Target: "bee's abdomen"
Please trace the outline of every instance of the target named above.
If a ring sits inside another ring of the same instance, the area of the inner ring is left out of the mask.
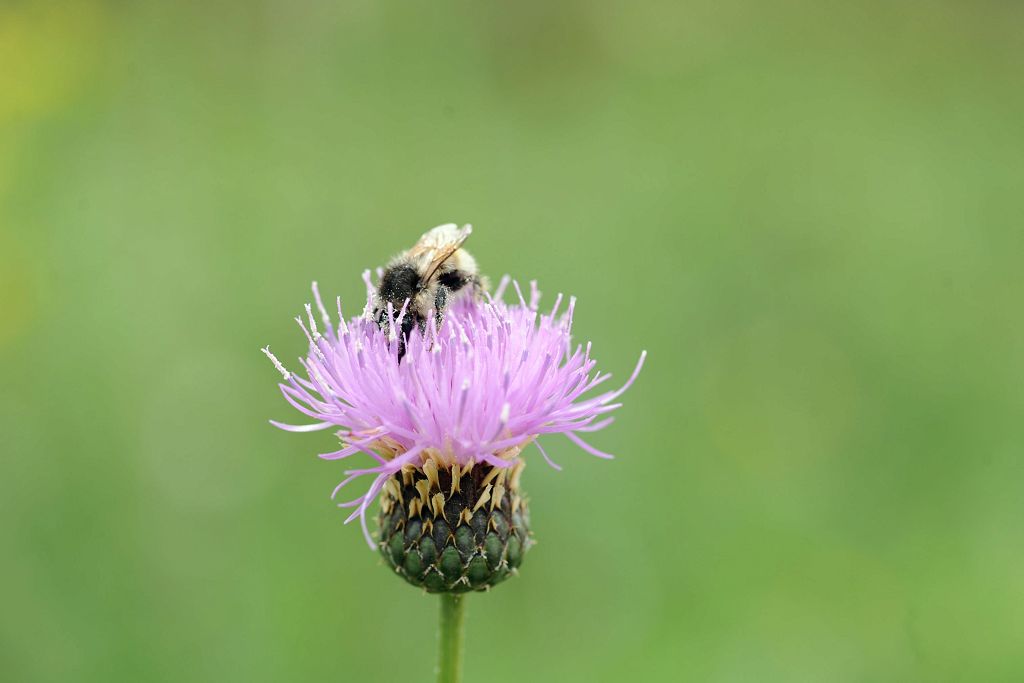
[[[471,281],[472,277],[462,271],[456,270],[451,270],[441,274],[438,278],[438,282],[452,292],[458,291],[467,285]]]

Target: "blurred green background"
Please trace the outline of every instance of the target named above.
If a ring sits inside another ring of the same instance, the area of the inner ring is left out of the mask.
[[[6,681],[428,681],[433,666],[437,601],[393,578],[327,498],[345,466],[317,460],[331,436],[276,432],[266,419],[293,419],[260,345],[292,363],[305,346],[294,323],[314,279],[357,311],[363,291],[359,275],[440,222],[473,222],[472,251],[490,275],[509,274],[579,296],[576,333],[621,380],[645,347],[651,358],[614,426],[592,440],[620,458],[598,462],[559,437],[546,443],[562,474],[535,458],[526,475],[537,541],[518,579],[469,601],[468,681],[1024,681],[1024,273],[1024,6],[1016,2],[598,2],[434,3],[4,1],[0,6],[0,433],[0,678]]]

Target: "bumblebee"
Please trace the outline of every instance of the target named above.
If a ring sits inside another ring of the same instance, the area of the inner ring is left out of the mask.
[[[486,283],[479,273],[475,259],[462,247],[472,231],[470,224],[460,228],[454,224],[445,224],[427,231],[412,248],[394,257],[383,270],[371,314],[373,319],[384,332],[390,332],[402,308],[406,307],[400,330],[395,330],[400,339],[399,359],[404,353],[404,341],[415,327],[424,330],[431,314],[440,326],[447,309],[456,299],[466,296],[482,297]],[[393,319],[388,312],[389,302],[391,306]]]

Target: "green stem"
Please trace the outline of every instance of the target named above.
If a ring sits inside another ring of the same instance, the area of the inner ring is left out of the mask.
[[[437,683],[462,683],[462,672],[463,628],[465,611],[464,606],[464,596],[444,592],[441,596],[440,629],[439,634],[439,661],[437,671]]]

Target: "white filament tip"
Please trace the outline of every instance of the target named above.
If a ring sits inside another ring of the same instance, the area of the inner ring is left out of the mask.
[[[265,355],[269,358],[275,367],[285,380],[289,381],[291,377],[291,374],[270,350],[269,346],[268,346],[261,349]]]
[[[312,290],[314,297],[317,306],[323,323],[326,328],[330,328],[331,322],[327,311],[321,298],[317,281],[312,281]]]
[[[309,321],[310,327],[311,332],[314,339],[319,339],[321,335],[318,330],[315,320],[312,313],[312,307],[310,303],[306,303],[304,306]]]
[[[342,310],[341,296],[337,296],[337,308],[339,320],[339,328],[344,335],[348,330]]]

